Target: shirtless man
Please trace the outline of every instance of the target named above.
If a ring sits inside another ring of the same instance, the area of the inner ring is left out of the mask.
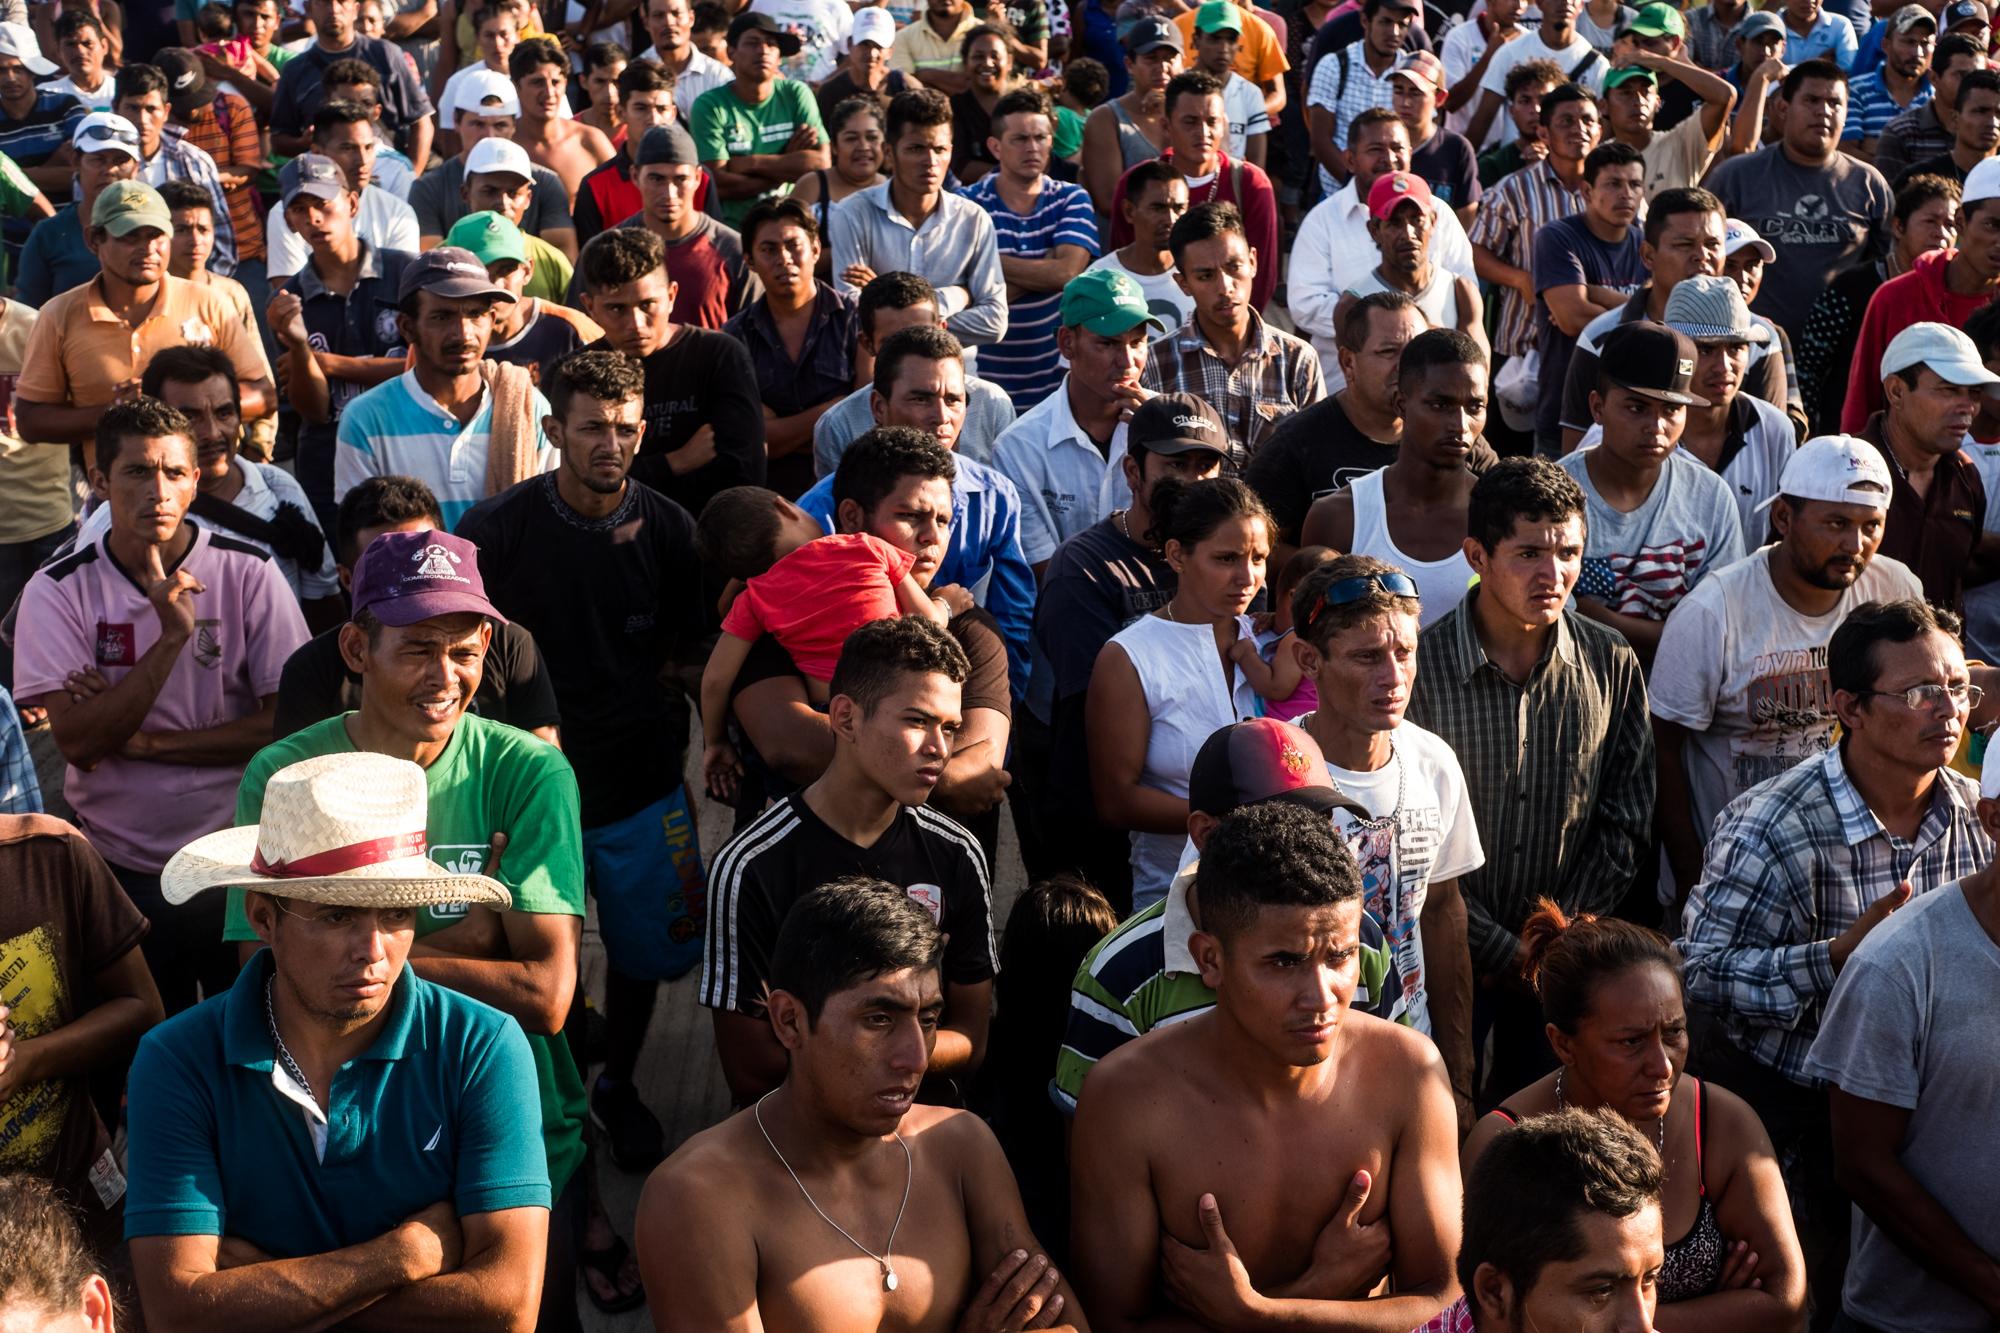
[[[1196,879],[1204,926],[1189,941],[1202,981],[1216,991],[1216,1008],[1121,1047],[1095,1066],[1079,1100],[1072,1141],[1075,1273],[1100,1330],[1301,1327],[1405,1333],[1435,1316],[1458,1292],[1451,1268],[1461,1229],[1456,1119],[1443,1064],[1429,1038],[1348,1008],[1358,980],[1362,885],[1354,863],[1325,817],[1285,803],[1243,807],[1224,818],[1204,845]],[[1369,1297],[1385,1268],[1394,1294]],[[1370,1256],[1361,1281],[1353,1277],[1356,1254]]]
[[[976,1329],[982,1333],[1052,1327],[1088,1333],[1076,1297],[1033,1238],[1005,1155],[981,1119],[961,1111],[915,1104],[943,1011],[942,936],[927,911],[901,890],[879,880],[851,878],[818,887],[790,907],[769,966],[768,1016],[772,1029],[790,1055],[786,1081],[747,1110],[690,1140],[652,1174],[641,1196],[635,1243],[656,1328],[661,1333],[749,1333],[769,1327],[820,1333]],[[685,1262],[688,1236],[703,1237],[701,1263]]]
[[[514,136],[535,163],[555,172],[561,179],[572,205],[583,177],[617,153],[605,133],[564,114],[569,68],[568,58],[554,38],[540,37],[519,42],[509,57],[508,72],[516,87],[521,111]]]

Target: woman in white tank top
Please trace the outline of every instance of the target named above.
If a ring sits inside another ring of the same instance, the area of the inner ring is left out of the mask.
[[[1087,697],[1086,718],[1092,784],[1100,819],[1130,833],[1134,910],[1162,898],[1173,879],[1186,841],[1188,779],[1195,755],[1207,737],[1222,726],[1261,715],[1262,703],[1227,655],[1236,640],[1252,632],[1247,610],[1263,586],[1273,530],[1269,513],[1253,491],[1236,479],[1215,478],[1183,486],[1165,486],[1153,496],[1154,529],[1180,582],[1169,605],[1132,623],[1111,639],[1097,660]]]
[[[1418,585],[1421,601],[1420,627],[1426,627],[1457,606],[1464,596],[1474,574],[1461,549],[1442,560],[1421,561],[1402,552],[1395,544],[1387,526],[1383,484],[1384,469],[1378,469],[1350,483],[1353,512],[1353,535],[1350,553],[1369,555],[1400,568]]]

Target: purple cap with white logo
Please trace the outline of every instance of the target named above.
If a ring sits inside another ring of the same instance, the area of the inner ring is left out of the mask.
[[[365,550],[353,570],[352,589],[353,615],[369,610],[381,624],[400,627],[444,615],[475,613],[500,621],[505,619],[486,597],[475,544],[442,530],[388,533],[378,536]]]
[[[516,298],[512,293],[491,281],[483,264],[467,249],[449,246],[440,246],[424,252],[404,266],[399,283],[398,303],[406,302],[417,291],[430,291],[443,298],[452,299],[487,296],[513,303]]]

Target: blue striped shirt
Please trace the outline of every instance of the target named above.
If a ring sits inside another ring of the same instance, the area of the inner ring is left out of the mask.
[[[992,218],[1000,255],[1026,259],[1047,259],[1059,245],[1081,246],[1094,258],[1102,252],[1092,205],[1083,187],[1045,177],[1033,211],[1024,215],[1011,212],[1001,198],[996,170],[962,192]],[[1057,290],[1009,296],[1007,330],[999,342],[979,350],[979,373],[1008,392],[1018,413],[1027,411],[1060,386],[1064,372],[1057,346],[1061,293]]]
[[[1851,101],[1842,137],[1846,142],[1878,138],[1888,123],[1904,110],[1921,106],[1930,101],[1934,92],[1930,78],[1924,76],[1907,107],[1897,102],[1887,87],[1884,68],[1879,67],[1866,76],[1854,79],[1851,84]]]
[[[445,531],[453,529],[466,511],[486,496],[487,459],[493,422],[493,394],[489,387],[471,421],[462,424],[418,384],[413,368],[354,397],[340,414],[336,435],[334,501],[371,476],[402,475],[415,477],[428,485],[439,503]],[[556,466],[556,451],[546,442],[541,423],[552,409],[537,389],[532,398],[533,441],[539,471],[551,471]]]

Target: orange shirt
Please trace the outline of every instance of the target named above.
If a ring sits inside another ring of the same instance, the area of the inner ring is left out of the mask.
[[[117,385],[139,378],[154,355],[168,347],[186,344],[215,346],[229,357],[244,383],[270,379],[271,371],[255,329],[246,330],[239,313],[219,290],[165,275],[152,313],[133,329],[107,307],[102,293],[101,276],[57,296],[41,308],[14,393],[19,400],[59,406],[96,406],[111,403]]]
[[[1240,4],[1237,9],[1244,25],[1234,66],[1234,71],[1261,89],[1265,82],[1277,78],[1291,67],[1273,29],[1261,18]],[[1175,16],[1173,21],[1180,32],[1187,55],[1184,63],[1189,69],[1195,66],[1194,39],[1195,9],[1191,8]]]

